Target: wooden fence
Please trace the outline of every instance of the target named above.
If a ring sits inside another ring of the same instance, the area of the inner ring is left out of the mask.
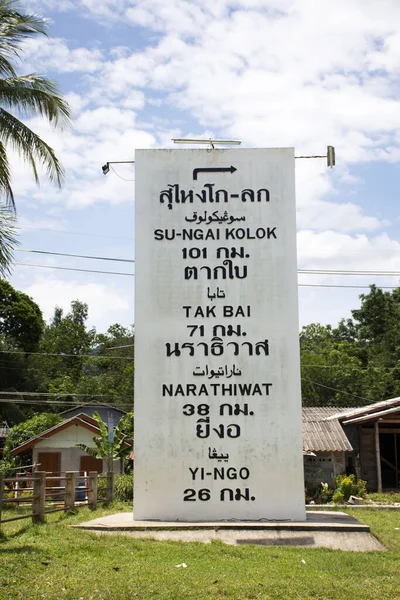
[[[46,514],[61,511],[70,511],[77,507],[86,506],[94,510],[99,502],[108,502],[113,500],[114,494],[114,473],[100,475],[96,472],[89,472],[87,476],[80,476],[75,472],[67,472],[63,475],[57,476],[38,471],[29,476],[6,478],[0,474],[0,524],[21,519],[31,518],[33,523],[44,522]],[[31,506],[31,513],[9,517],[2,519],[2,512],[6,506],[19,507],[22,503]],[[105,486],[99,486],[99,480],[105,480]],[[20,487],[22,482],[25,487]]]

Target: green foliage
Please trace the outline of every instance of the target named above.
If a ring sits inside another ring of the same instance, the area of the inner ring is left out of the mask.
[[[350,475],[340,475],[336,477],[336,488],[333,494],[332,500],[336,504],[347,502],[352,495],[355,496],[365,498],[367,493],[366,486],[366,481],[360,479],[356,480],[354,473]]]
[[[114,490],[115,500],[122,501],[133,501],[133,474],[122,474],[120,475],[116,475],[114,479]]]
[[[29,356],[24,353],[35,351],[38,345],[44,326],[41,310],[37,304],[27,295],[14,289],[9,283],[4,280],[0,279],[0,391],[29,390],[31,385],[28,370]],[[11,425],[24,419],[26,414],[21,405],[6,403],[0,405],[0,421],[6,419]],[[0,239],[1,237],[1,222],[0,224]]]
[[[400,395],[400,337],[398,329],[400,318],[400,288],[395,289],[391,292],[384,292],[372,284],[369,294],[360,295],[361,303],[360,308],[352,311],[353,319],[342,320],[335,329],[328,325],[313,324],[303,327],[300,336],[302,375],[302,390],[303,404],[307,406],[359,406]]]
[[[332,488],[330,488],[328,483],[321,482],[319,495],[321,503],[327,503],[331,501],[334,491]]]
[[[59,415],[51,413],[40,413],[24,422],[12,427],[6,440],[4,450],[5,452],[9,452],[23,443],[39,434],[56,425],[63,420]]]
[[[38,391],[59,394],[59,402],[75,400],[74,394],[83,394],[87,396],[86,400],[90,400],[89,395],[105,397],[107,401],[125,408],[133,406],[133,378],[134,372],[133,349],[133,331],[118,325],[111,326],[106,334],[97,334],[94,328],[87,328],[88,309],[87,305],[75,300],[71,305],[71,309],[65,316],[61,308],[56,308],[52,319],[45,328],[38,347],[39,355],[31,356],[29,362],[29,375],[33,383],[33,388]]]
[[[91,456],[98,459],[103,459],[106,463],[107,467],[107,471],[111,471],[113,461],[129,454],[132,448],[125,446],[125,435],[123,432],[123,425],[120,421],[114,430],[114,441],[109,441],[108,436],[108,429],[97,412],[94,412],[93,417],[96,421],[100,430],[100,436],[94,436],[93,441],[95,445],[94,449],[82,443],[76,444],[76,446]]]
[[[133,407],[133,383],[134,373],[133,348],[134,338],[132,329],[116,325],[111,326],[106,334],[97,335],[95,329],[87,327],[88,311],[87,305],[76,300],[72,302],[70,310],[66,314],[56,306],[52,320],[45,326],[39,307],[26,295],[16,291],[6,281],[0,281],[0,391],[24,391],[55,394],[52,400],[58,401],[58,411],[67,408],[69,402],[76,401],[76,395],[83,395],[85,402],[102,397],[103,401],[121,406],[125,410]],[[32,415],[32,405],[26,404],[4,404],[0,406],[0,419],[5,419],[11,424],[17,423]],[[42,404],[37,402],[34,406],[35,412],[48,411],[49,406],[44,395]]]
[[[14,457],[11,453],[13,449],[19,446],[25,442],[61,422],[63,420],[59,415],[50,413],[42,413],[34,416],[26,421],[12,427],[6,440],[4,448],[3,459],[3,468],[5,471],[12,467],[21,466],[31,464],[31,456],[27,455]]]
[[[34,382],[35,389],[42,392],[60,393],[61,394],[79,392],[76,387],[82,376],[84,367],[88,361],[88,355],[91,350],[95,334],[95,329],[88,330],[86,326],[88,315],[88,306],[76,300],[71,303],[71,310],[64,316],[62,309],[56,308],[52,319],[44,329],[38,348],[41,355],[30,356],[29,367],[30,375]]]
[[[336,489],[333,494],[332,499],[332,501],[336,504],[342,504],[346,501],[344,493],[338,489]]]
[[[85,366],[85,372],[80,380],[79,385],[80,390],[86,389],[93,393],[104,394],[110,397],[125,398],[125,400],[116,400],[115,404],[130,404],[133,408],[134,378],[134,336],[133,329],[114,324],[110,326],[106,334],[97,334],[93,341],[93,355],[87,362]]]
[[[14,289],[9,283],[4,280],[0,280],[0,346],[2,350],[14,350],[19,349],[26,352],[33,351],[37,346],[44,327],[43,317],[39,306],[27,295]]]

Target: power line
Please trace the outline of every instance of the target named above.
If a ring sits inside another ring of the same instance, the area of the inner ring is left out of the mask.
[[[400,277],[400,271],[354,271],[324,270],[315,270],[299,269],[296,271],[300,274],[319,275],[344,275],[377,276]],[[108,257],[91,256],[62,253],[34,250],[22,250],[23,252],[27,252],[54,255],[99,260],[104,260],[131,263],[135,263],[135,260],[131,259],[116,259]],[[131,273],[111,272],[62,267],[47,265],[43,265],[19,263],[15,263],[15,265],[41,267],[45,268],[66,270],[112,274],[118,275],[135,276]],[[302,285],[313,285],[311,284],[299,284]],[[323,285],[321,284],[313,284],[316,285]]]
[[[365,367],[350,365],[349,369],[360,371],[360,370],[365,371],[370,370],[382,369],[386,371],[390,371],[397,370],[399,367],[379,367],[372,365]],[[326,365],[301,364],[301,368],[305,367],[314,368],[340,368],[342,371],[347,365],[340,364]]]
[[[87,233],[85,232],[80,232],[64,230],[57,230],[48,228],[30,227],[26,227],[22,226],[21,229],[27,231],[34,230],[51,232],[52,233],[62,234],[77,235],[91,237],[95,237],[111,239],[126,240],[130,240],[130,241],[134,240],[134,237],[111,236],[107,235]]]
[[[322,284],[298,284],[298,287],[309,287],[332,288],[342,288],[363,289],[370,289],[370,285],[354,285]],[[379,289],[396,289],[400,286],[379,286]]]
[[[4,391],[0,391],[0,395],[8,395],[31,396],[60,397],[67,397],[74,396],[78,397],[105,398],[110,398],[111,394],[90,394],[72,393],[42,392],[38,392]],[[126,400],[132,398],[129,396],[118,396],[113,399],[122,399]]]
[[[77,258],[96,260],[100,260],[116,262],[131,263],[135,263],[135,260],[97,256],[82,255],[56,252],[37,250],[16,248],[15,250],[20,252],[41,254],[46,255],[61,256]]]
[[[300,274],[341,275],[363,275],[386,276],[400,276],[400,271],[367,270],[354,270],[332,269],[299,269],[296,271]],[[115,262],[120,262],[133,264],[136,261],[134,259],[116,258],[100,256],[96,256],[75,254],[40,250],[16,248],[16,250],[20,252],[33,253],[45,255],[60,256],[86,259],[93,260],[101,260]],[[30,265],[33,266],[44,266],[42,265]]]
[[[58,401],[60,402],[49,400],[27,400],[15,398],[9,399],[0,398],[0,403],[6,403],[30,405],[41,405],[62,406],[60,407],[69,406],[93,406],[93,403],[87,403],[68,401]],[[124,408],[131,409],[133,405],[132,403],[128,404],[119,404],[117,405],[109,403],[104,403],[104,405],[108,407],[119,408]]]
[[[346,270],[336,269],[338,270],[330,269],[298,269],[298,273],[305,274],[316,274],[339,275],[363,275],[386,276],[400,276],[400,271],[387,271],[377,270],[373,271],[365,270]]]
[[[134,179],[127,179],[118,174],[116,170],[114,169],[110,163],[109,164],[109,165],[112,170],[118,177],[124,181],[130,182],[134,182],[136,180]]]
[[[74,354],[58,353],[36,352],[30,352],[7,350],[0,350],[0,353],[6,354],[29,355],[54,356],[52,357],[68,357],[79,358],[86,357],[100,359],[106,358],[104,359],[123,360],[134,360],[133,357],[116,356],[89,354]]]
[[[343,390],[341,390],[316,382],[306,378],[302,378],[302,381],[306,381],[315,385],[317,385],[336,392],[341,393],[347,394],[351,396],[362,400],[368,403],[369,401],[368,399],[351,393]]]
[[[113,272],[98,270],[74,268],[70,267],[65,267],[17,262],[19,263],[14,263],[14,266],[21,266],[42,268],[78,272],[104,274],[123,276],[134,277],[135,273]],[[313,275],[317,274],[322,275],[358,275],[393,276],[400,276],[400,272],[355,272],[314,271],[298,270],[298,274],[308,274]],[[297,287],[341,288],[364,289],[369,289],[372,284],[368,285],[356,285],[334,284],[303,284],[299,283]],[[379,286],[380,289],[396,289],[400,286]],[[113,259],[94,257],[87,257],[79,256],[81,258],[95,258],[101,260],[115,260]],[[114,259],[123,262],[136,262],[132,260]],[[71,256],[76,256],[78,255],[68,255]]]
[[[134,347],[134,344],[130,344],[128,345],[117,346],[111,347],[105,347],[104,350],[115,349],[120,349]]]
[[[15,266],[22,266],[35,267],[51,269],[60,270],[80,272],[93,273],[103,274],[118,275],[126,276],[130,277],[134,277],[134,274],[129,273],[117,272],[110,272],[97,270],[85,269],[74,268],[54,266],[45,265],[41,265],[28,263],[22,263],[18,262],[20,263],[15,263]]]

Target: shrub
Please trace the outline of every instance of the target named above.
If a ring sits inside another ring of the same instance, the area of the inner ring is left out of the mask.
[[[345,501],[343,492],[342,492],[338,489],[336,489],[332,497],[332,501],[336,504],[341,504]]]
[[[366,481],[360,479],[357,481],[354,474],[349,475],[340,475],[336,477],[336,489],[333,495],[332,499],[334,503],[338,503],[347,502],[351,495],[362,497],[366,497],[365,496],[367,492],[366,487]]]
[[[321,486],[319,496],[321,503],[326,503],[331,502],[334,491],[331,487],[330,489],[328,483],[321,482]]]
[[[119,475],[116,475],[114,481],[114,494],[116,500],[125,501],[129,501],[133,500],[133,478],[132,474],[123,474]]]

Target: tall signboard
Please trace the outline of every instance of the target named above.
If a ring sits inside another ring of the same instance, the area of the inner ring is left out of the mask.
[[[136,520],[156,519],[169,521],[256,520],[305,520],[301,425],[294,176],[294,149],[175,150],[136,150],[136,276],[135,323],[135,465],[134,514]]]

